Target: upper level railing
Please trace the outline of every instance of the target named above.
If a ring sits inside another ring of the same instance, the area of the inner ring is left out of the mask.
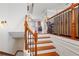
[[[38,35],[36,31],[35,32],[31,31],[33,30],[29,28],[27,20],[28,20],[28,16],[25,16],[24,26],[25,28],[24,27],[25,32],[23,33],[25,33],[24,38],[25,36],[25,50],[29,50],[28,51],[30,54],[30,56],[37,56],[37,43]]]
[[[60,12],[53,16],[48,19],[48,20],[53,19],[54,21],[54,34],[64,36],[71,37],[72,39],[76,39],[79,38],[79,3],[72,3],[69,7]],[[78,38],[76,38],[76,37],[77,37]]]

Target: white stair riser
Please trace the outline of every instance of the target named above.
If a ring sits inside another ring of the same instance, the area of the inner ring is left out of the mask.
[[[37,48],[38,47],[48,46],[53,45],[52,43],[47,43],[45,44],[37,44]],[[31,45],[31,48],[35,47],[33,46],[35,45]]]

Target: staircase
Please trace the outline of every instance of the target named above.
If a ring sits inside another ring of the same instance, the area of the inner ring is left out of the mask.
[[[38,35],[37,48],[37,56],[60,56],[56,53],[56,49],[53,45],[53,41],[52,43],[50,36],[46,34],[41,34],[43,35]],[[31,47],[32,45],[31,51],[32,52],[34,52],[34,48],[33,44],[34,45],[33,41],[30,43],[32,43]]]
[[[34,33],[30,28],[29,28],[27,20],[28,20],[28,16],[26,14],[24,24],[24,28],[25,32],[24,32],[25,46],[25,50],[29,52],[27,53],[30,53],[30,56],[58,56],[57,52],[56,54],[56,49],[53,45],[53,42],[51,42],[51,37],[49,35],[45,34],[38,34],[36,30],[35,31]]]

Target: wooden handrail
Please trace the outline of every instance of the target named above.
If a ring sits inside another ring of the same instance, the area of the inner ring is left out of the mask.
[[[35,48],[34,46],[35,50],[34,48],[35,52],[34,50],[35,54],[33,55],[37,56],[37,42],[38,36],[36,31],[34,32],[29,28],[27,20],[28,20],[28,16],[25,16],[24,26],[25,30],[24,28],[25,32],[25,49],[28,50],[31,50],[31,45],[30,47],[31,43],[31,35],[33,37],[34,41],[34,42]],[[28,38],[30,35],[30,39]],[[30,51],[30,55],[31,55],[31,51]],[[27,33],[28,33],[28,34],[27,35]],[[29,35],[29,33],[30,33],[30,34]],[[30,42],[30,43],[29,44],[29,42]]]
[[[25,16],[25,19],[24,23],[25,31],[27,28],[27,30],[33,34],[34,34],[32,30],[28,27],[27,16]]]
[[[53,16],[49,18],[48,19],[48,20],[64,12],[72,8],[72,6],[71,4],[69,7],[65,9]],[[74,7],[76,7],[79,3],[74,3],[76,4],[73,4]]]

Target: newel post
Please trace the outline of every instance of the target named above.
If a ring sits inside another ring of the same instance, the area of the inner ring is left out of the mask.
[[[38,33],[35,31],[34,35],[35,39],[35,56],[37,56],[37,43],[38,37]]]
[[[71,6],[72,8],[72,15],[71,26],[71,35],[72,39],[76,39],[76,25],[75,14],[74,4],[73,2]]]
[[[25,45],[24,43],[25,47],[25,51],[26,50],[28,49],[27,38],[27,23],[26,19],[27,21],[27,16],[25,16],[24,27],[24,32],[25,30],[24,35]]]

